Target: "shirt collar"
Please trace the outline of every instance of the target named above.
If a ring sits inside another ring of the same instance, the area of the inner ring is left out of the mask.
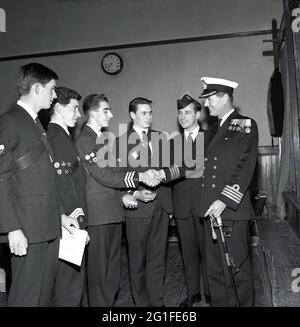
[[[137,132],[141,139],[143,139],[142,135],[145,130],[146,134],[148,134],[148,128],[144,129],[146,128],[142,128],[138,126],[134,125],[133,124],[133,129]]]
[[[187,139],[190,134],[191,134],[191,135],[194,141],[195,139],[196,138],[199,131],[200,127],[201,126],[197,125],[196,126],[192,131],[188,131],[186,130],[185,129],[184,134],[186,138]]]
[[[90,122],[85,125],[89,126],[97,135],[97,137],[100,137],[102,134],[100,129],[99,131],[99,128],[95,126],[96,125],[91,122]]]
[[[63,128],[65,132],[69,135],[70,135],[68,128],[65,126],[60,122],[52,118],[51,119],[50,123],[53,123],[58,125],[62,128]]]
[[[37,115],[32,109],[29,105],[20,100],[18,100],[17,103],[17,105],[21,106],[32,118],[35,121],[37,117]]]
[[[221,120],[220,125],[221,127],[226,120],[231,114],[232,113],[233,113],[235,109],[233,107],[233,109],[223,116],[223,117]]]

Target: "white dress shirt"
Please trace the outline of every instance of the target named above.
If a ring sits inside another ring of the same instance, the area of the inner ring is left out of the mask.
[[[37,115],[32,109],[29,105],[20,100],[18,100],[17,103],[17,105],[21,106],[32,118],[36,123],[36,121]]]
[[[222,117],[220,124],[221,127],[226,120],[231,114],[232,113],[236,110],[234,109],[233,109],[230,111]]]

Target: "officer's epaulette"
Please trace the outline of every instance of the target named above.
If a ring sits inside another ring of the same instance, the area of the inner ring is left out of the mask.
[[[58,175],[69,175],[75,172],[78,167],[78,164],[79,158],[77,158],[76,162],[72,164],[71,162],[67,161],[55,161],[53,164],[54,168],[55,168]]]
[[[85,155],[84,158],[84,162],[88,164],[93,164],[97,163],[97,154],[94,150],[93,152],[91,152]]]
[[[230,125],[228,129],[232,131],[245,132],[243,133],[249,134],[251,131],[251,119],[247,118],[245,119],[232,119],[230,123]]]

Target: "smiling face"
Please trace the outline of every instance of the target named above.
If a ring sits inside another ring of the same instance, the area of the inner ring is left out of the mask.
[[[41,109],[49,109],[54,99],[58,98],[57,97],[55,91],[56,83],[57,82],[53,79],[48,82],[48,83],[44,85],[40,83],[36,83],[35,85],[35,89],[38,96],[39,101],[39,105]]]
[[[214,116],[220,118],[220,119],[228,112],[228,108],[227,104],[229,99],[227,94],[223,94],[220,96],[215,94],[205,99],[204,106],[208,107],[210,115],[210,116]]]
[[[90,115],[95,121],[100,129],[103,128],[108,127],[110,121],[112,117],[113,119],[113,115],[111,111],[111,108],[108,102],[104,101],[101,101],[97,109],[91,111]]]
[[[178,120],[182,128],[188,131],[191,131],[197,126],[199,117],[200,115],[200,111],[196,111],[195,113],[194,105],[195,104],[191,103],[189,105],[182,109],[178,110]]]
[[[147,104],[139,104],[138,103],[136,112],[130,112],[130,116],[132,119],[135,126],[139,127],[144,129],[149,128],[152,122],[152,109],[151,105]]]
[[[57,104],[60,106],[60,116],[63,123],[68,127],[73,127],[75,126],[78,119],[79,117],[80,119],[81,115],[79,111],[79,104],[78,100],[74,99],[71,99],[69,103],[70,104],[64,105]]]

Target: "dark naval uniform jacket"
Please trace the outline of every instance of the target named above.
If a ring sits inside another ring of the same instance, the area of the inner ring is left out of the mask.
[[[151,165],[150,160],[151,155],[149,146],[148,149],[148,161],[142,168],[139,164],[141,161],[141,152],[139,151],[142,147],[140,144],[140,138],[137,132],[131,127],[127,132],[127,134],[121,135],[117,143],[119,151],[118,154],[120,155],[120,149],[122,146],[122,138],[126,137],[125,141],[127,145],[126,160],[128,160],[128,166],[133,164],[136,172],[144,172],[151,168],[158,169],[162,168],[164,166],[162,160],[162,142],[156,147],[154,143],[150,140],[151,133],[158,134],[163,138],[162,133],[150,129],[148,130],[149,142],[151,141],[153,151],[158,150],[157,162],[156,162]],[[159,202],[166,213],[173,213],[173,208],[171,190],[170,186],[166,183],[153,188],[149,188],[148,186],[140,185],[137,190],[149,189],[157,194],[156,198],[152,201],[146,203],[139,201],[137,208],[133,210],[125,209],[125,213],[126,217],[132,218],[136,217],[140,218],[145,217],[149,217],[153,213],[157,200]],[[170,168],[166,168],[165,171],[167,178],[167,182],[172,181],[170,170]],[[119,165],[122,166],[122,161],[124,161],[124,155],[119,156]],[[129,138],[138,141],[135,143],[131,143]],[[165,145],[168,146],[167,138]],[[168,151],[166,147],[164,151]]]
[[[208,208],[217,198],[227,205],[226,209],[222,213],[222,220],[248,220],[252,218],[252,208],[248,189],[250,184],[257,160],[258,132],[256,122],[252,119],[241,115],[234,111],[225,121],[220,128],[217,122],[205,135],[205,154],[204,163],[205,167],[200,190],[200,203],[201,211],[199,216],[203,217]]]
[[[58,124],[49,122],[47,133],[47,137],[53,151],[53,164],[57,177],[57,183],[59,196],[62,207],[65,214],[77,219],[78,222],[81,228],[86,227],[87,222],[85,217],[87,213],[86,202],[86,193],[85,189],[87,180],[86,171],[79,157],[71,136]]]
[[[0,209],[1,213],[0,218],[0,233],[7,233],[21,228],[29,243],[38,243],[56,239],[59,234],[60,228],[60,206],[58,200],[55,182],[55,173],[51,160],[49,151],[42,141],[42,134],[37,125],[30,115],[18,104],[14,108],[0,117]]]
[[[75,142],[79,155],[85,166],[88,172],[87,183],[88,222],[88,226],[93,226],[105,224],[121,222],[124,220],[122,203],[121,201],[119,189],[126,188],[137,188],[139,181],[138,174],[132,170],[121,171],[117,168],[113,167],[99,167],[98,164],[101,165],[102,155],[101,150],[105,144],[105,140],[97,140],[97,134],[86,124]]]

